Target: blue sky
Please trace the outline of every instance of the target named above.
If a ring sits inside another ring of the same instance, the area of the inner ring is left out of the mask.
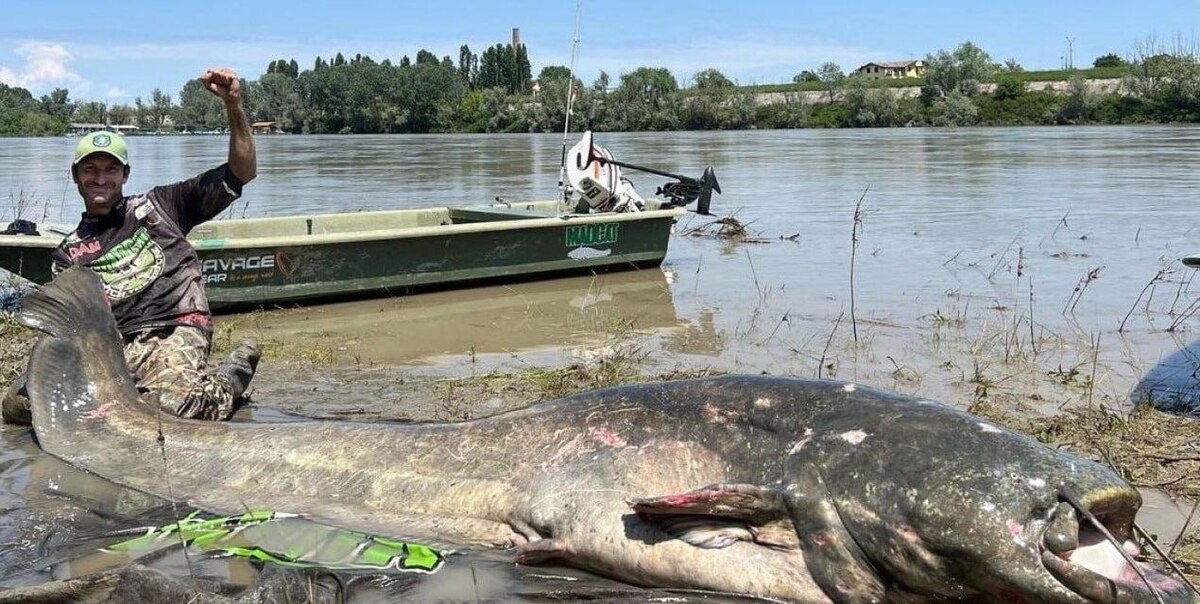
[[[57,86],[71,89],[72,97],[125,103],[158,87],[176,96],[183,83],[211,65],[231,66],[247,78],[257,78],[273,58],[294,58],[305,68],[318,56],[364,53],[378,60],[413,56],[422,48],[457,61],[459,45],[466,43],[477,53],[494,44],[509,41],[512,27],[519,27],[535,73],[544,65],[569,63],[576,2],[572,0],[353,1],[309,3],[252,0],[192,2],[97,2],[8,0],[0,33],[0,82],[22,86],[39,96]],[[620,74],[641,66],[668,67],[684,85],[699,70],[714,67],[741,84],[787,82],[798,72],[832,60],[848,72],[864,62],[916,58],[972,40],[999,62],[1013,57],[1027,69],[1058,69],[1067,56],[1070,36],[1075,66],[1089,66],[1096,56],[1112,52],[1128,57],[1151,41],[1169,46],[1180,40],[1194,50],[1200,25],[1200,0],[1115,0],[909,1],[744,0],[669,2],[650,0],[584,0],[576,71],[588,84],[604,69],[616,84]]]

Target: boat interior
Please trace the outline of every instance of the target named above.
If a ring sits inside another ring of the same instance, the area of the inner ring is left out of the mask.
[[[195,228],[188,237],[194,240],[217,239],[221,240],[312,235],[331,235],[400,230],[414,228],[552,218],[571,213],[559,210],[560,204],[556,201],[536,201],[453,207],[438,207],[417,209],[310,215],[210,221]],[[648,205],[647,209],[657,209],[657,205]]]
[[[442,226],[454,224],[470,224],[514,220],[526,220],[556,216],[555,202],[531,202],[496,206],[438,207],[405,210],[371,211],[352,213],[324,214],[246,219],[231,221],[212,221],[196,227],[191,234],[192,239],[235,239],[242,238],[336,234]]]

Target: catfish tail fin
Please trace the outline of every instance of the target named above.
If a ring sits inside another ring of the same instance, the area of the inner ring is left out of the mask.
[[[32,350],[26,375],[33,425],[42,449],[74,464],[87,448],[79,445],[95,436],[95,430],[103,430],[104,418],[121,404],[138,403],[138,392],[125,361],[121,337],[97,276],[86,268],[73,266],[26,298],[18,319],[22,324],[45,333]]]
[[[24,299],[21,312],[17,316],[18,321],[26,326],[55,337],[67,337],[86,329],[106,329],[113,332],[118,331],[99,278],[92,270],[74,265],[64,271],[49,283],[40,287]]]

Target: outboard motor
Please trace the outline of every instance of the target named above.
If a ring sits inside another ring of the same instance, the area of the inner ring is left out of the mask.
[[[632,183],[622,176],[620,168],[615,163],[610,152],[603,148],[593,144],[591,131],[584,133],[582,139],[568,152],[566,169],[568,180],[573,190],[578,191],[581,197],[578,210],[609,212],[636,212],[644,210],[645,201],[636,191]]]
[[[707,167],[699,178],[694,178],[615,160],[608,151],[592,143],[592,133],[588,131],[569,153],[567,159],[567,168],[570,184],[580,192],[586,205],[597,211],[639,211],[644,208],[644,200],[634,191],[631,183],[621,175],[620,167],[646,172],[676,180],[658,188],[656,193],[674,206],[685,206],[697,201],[696,213],[708,216],[713,192],[720,194],[721,189],[712,166]]]
[[[708,165],[699,179],[675,175],[676,182],[668,183],[659,188],[655,193],[669,199],[674,205],[685,206],[697,200],[697,213],[703,215],[710,215],[709,209],[713,192],[721,193],[720,185],[716,178],[714,169]]]

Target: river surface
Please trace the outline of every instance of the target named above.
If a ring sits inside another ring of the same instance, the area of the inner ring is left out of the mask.
[[[746,224],[750,242],[714,238],[715,218],[690,214],[678,222],[663,269],[223,317],[226,330],[281,342],[324,342],[338,366],[371,364],[436,375],[570,363],[612,352],[615,340],[647,352],[647,369],[711,367],[721,371],[837,377],[934,397],[965,407],[983,390],[1018,396],[1035,413],[1072,403],[1098,402],[1125,409],[1143,392],[1183,408],[1195,403],[1199,286],[1177,259],[1200,250],[1200,126],[838,130],[673,133],[599,133],[596,140],[621,160],[693,176],[713,165],[724,193],[714,198],[713,211]],[[259,176],[227,214],[248,217],[482,203],[496,199],[546,199],[555,195],[562,141],[558,135],[432,135],[424,136],[258,136]],[[67,174],[73,139],[5,139],[0,164],[0,219],[73,222],[83,207]],[[47,474],[54,485],[95,482],[44,457],[23,431],[5,428],[0,446],[0,517],[6,518],[0,541],[17,544],[33,528],[66,524],[67,515],[48,512]],[[223,161],[227,141],[221,136],[130,138],[132,171],[127,193],[183,178]],[[268,357],[255,383],[266,395],[309,392],[303,374],[272,375]],[[45,581],[44,558],[25,552],[22,573],[0,573],[0,585]],[[644,195],[652,194],[661,178],[626,171]]]

